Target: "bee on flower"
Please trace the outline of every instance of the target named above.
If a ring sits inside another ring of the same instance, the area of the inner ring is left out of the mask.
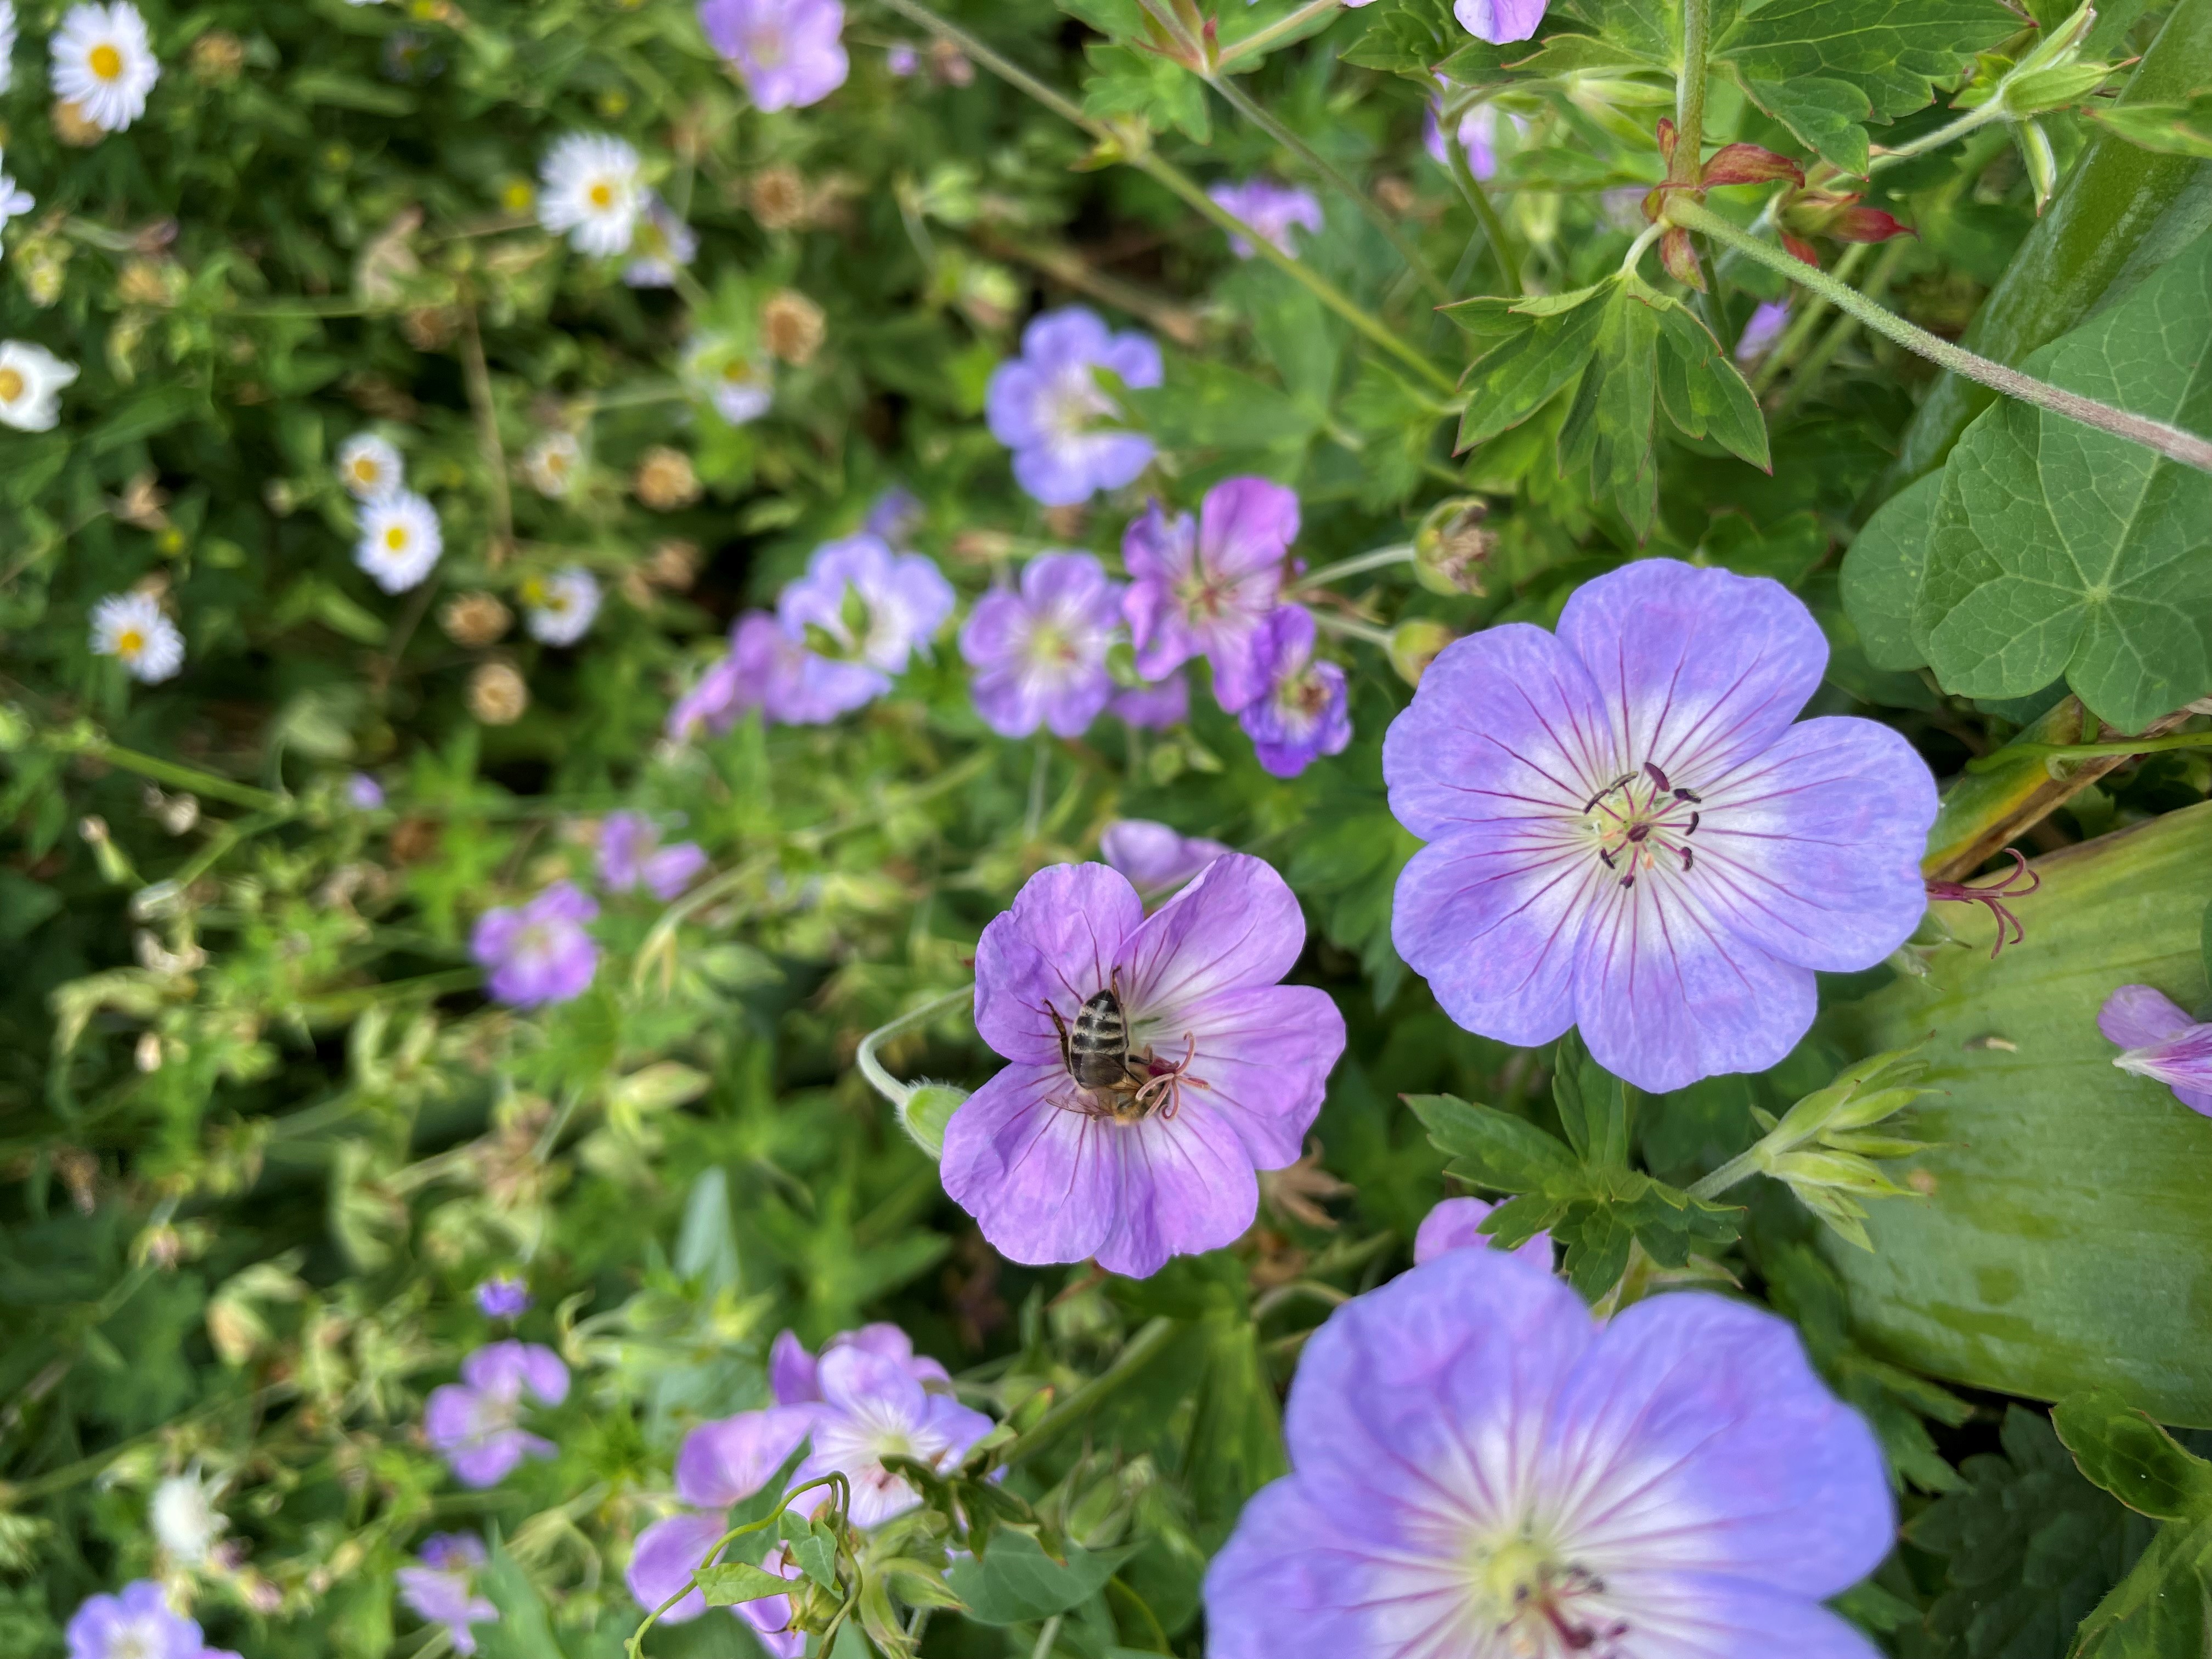
[[[418,586],[428,574],[442,552],[442,533],[434,509],[422,496],[404,489],[397,489],[366,503],[361,517],[361,535],[356,549],[356,562],[386,593],[397,594]]]
[[[565,234],[577,252],[600,257],[617,257],[630,251],[647,198],[640,179],[641,160],[635,148],[618,138],[577,132],[561,138],[546,155],[541,168],[538,210],[540,225],[551,234]]]
[[[65,15],[52,41],[51,84],[57,98],[72,106],[83,121],[106,133],[126,131],[144,112],[146,98],[161,75],[143,18],[129,0],[118,0],[115,4],[75,4]]]
[[[338,447],[335,461],[342,483],[356,499],[374,501],[402,488],[404,477],[403,456],[393,444],[375,434],[363,432],[349,438]]]
[[[179,629],[152,596],[137,592],[106,596],[93,606],[89,647],[94,654],[118,659],[132,678],[149,685],[170,679],[180,670],[184,659],[184,641]]]
[[[526,625],[532,636],[544,643],[562,647],[573,645],[587,632],[599,609],[603,594],[599,582],[581,567],[568,567],[546,578],[532,577],[525,581],[520,592],[526,609]]]

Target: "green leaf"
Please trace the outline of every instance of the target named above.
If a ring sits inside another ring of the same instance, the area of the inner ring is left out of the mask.
[[[1468,39],[1452,15],[1449,0],[1382,0],[1361,38],[1342,55],[1345,62],[1355,66],[1409,76],[1431,87],[1431,68]]]
[[[2130,1573],[2083,1622],[2069,1659],[2196,1659],[2205,1652],[2208,1630],[2212,1630],[2212,1519],[2187,1525],[2170,1525],[2162,1530]]]
[[[2185,103],[2118,104],[2109,107],[2092,106],[2088,112],[2106,128],[2139,148],[2160,153],[2212,159],[2212,88],[2195,92]]]
[[[1126,391],[1121,396],[1148,432],[1167,447],[1197,447],[1254,451],[1299,444],[1310,438],[1326,417],[1324,411],[1300,402],[1263,380],[1218,362],[1176,356],[1169,358],[1161,387]]]
[[[2020,18],[1996,0],[1771,0],[1765,4],[1746,3],[1716,46],[1715,60],[1732,70],[1749,96],[1824,157],[1849,172],[1863,172],[1868,151],[1863,121],[1886,123],[1927,106],[1933,100],[1935,82],[1951,81],[1972,67],[1974,56],[2019,31]]]
[[[1632,1105],[1626,1085],[1592,1060],[1579,1035],[1571,1034],[1559,1042],[1556,1052],[1553,1097],[1570,1142],[1583,1164],[1620,1170],[1627,1168]]]
[[[793,1588],[792,1581],[758,1567],[738,1563],[726,1563],[693,1571],[693,1580],[710,1606],[731,1606],[788,1592]]]
[[[1480,354],[1463,385],[1468,398],[1456,445],[1462,452],[1522,423],[1584,370],[1595,349],[1608,307],[1587,303],[1599,290],[1583,290],[1576,305],[1534,316],[1510,300],[1481,300],[1444,307],[1445,313],[1475,337]]]
[[[955,1562],[946,1571],[947,1581],[963,1605],[968,1617],[981,1624],[1002,1626],[1037,1621],[1073,1608],[1099,1591],[1124,1560],[1135,1552],[1133,1546],[1094,1553],[1069,1542],[1064,1562],[1053,1559],[1032,1534],[1007,1528],[996,1532],[981,1558]]]
[[[2154,718],[2212,690],[2212,476],[2168,460],[2136,444],[2023,404],[2005,400],[1978,416],[1948,462],[1914,617],[1934,668],[1947,690],[1985,699],[2027,696],[2063,676],[2094,713],[2124,731],[2137,732]],[[2212,237],[2203,237],[2122,303],[2031,356],[2025,368],[2058,385],[2198,432],[2212,432]]]
[[[1867,522],[1847,552],[1841,566],[1840,593],[1871,666],[1882,670],[1904,672],[1926,665],[1926,653],[1913,634],[1914,605],[1925,569],[1927,549],[1942,489],[1942,473],[1931,473],[1892,497]]]
[[[1590,359],[1561,429],[1558,449],[1561,471],[1571,475],[1588,469],[1593,497],[1608,498],[1641,538],[1656,520],[1656,467],[1653,447],[1661,307],[1646,298],[1641,283],[1620,283],[1601,309]]]
[[[1405,1102],[1426,1128],[1432,1143],[1456,1160],[1453,1170],[1484,1186],[1509,1193],[1534,1193],[1554,1182],[1576,1179],[1579,1172],[1575,1158],[1559,1140],[1524,1120],[1497,1109],[1441,1095],[1408,1095]]]
[[[204,392],[188,386],[172,384],[155,388],[119,405],[86,440],[85,449],[89,455],[100,456],[165,431],[188,420],[206,415],[208,405]]]
[[[401,88],[330,70],[304,69],[290,78],[287,88],[288,96],[298,102],[396,118],[411,115],[418,106],[415,95]]]
[[[2160,1520],[2197,1522],[2212,1520],[2212,1464],[2185,1450],[2162,1428],[2114,1390],[2098,1388],[2060,1401],[2052,1413],[2055,1428],[2087,1478],[2139,1513]]]
[[[1108,43],[1091,43],[1085,52],[1094,71],[1084,82],[1083,108],[1087,115],[1103,118],[1121,116],[1136,116],[1155,132],[1172,126],[1200,144],[1211,141],[1210,116],[1204,82],[1167,58]]]
[[[1688,309],[1670,299],[1657,308],[1661,329],[1658,386],[1661,404],[1675,426],[1691,438],[1710,437],[1746,462],[1771,472],[1766,423],[1757,398],[1734,362],[1709,331]]]
[[[534,1583],[501,1544],[495,1544],[489,1561],[477,1580],[483,1595],[499,1609],[499,1619],[472,1626],[485,1659],[562,1659],[563,1650],[553,1634],[549,1610]]]

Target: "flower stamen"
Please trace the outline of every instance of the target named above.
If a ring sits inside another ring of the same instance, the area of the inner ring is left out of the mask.
[[[1979,883],[1930,880],[1925,886],[1930,902],[1952,902],[1985,904],[1996,922],[1996,934],[1990,957],[1994,961],[2007,945],[2024,943],[2025,926],[2003,900],[2025,896],[2039,890],[2041,878],[2016,848],[2006,848],[2003,852],[2014,860],[2014,868]],[[2027,885],[2015,885],[2025,877]]]

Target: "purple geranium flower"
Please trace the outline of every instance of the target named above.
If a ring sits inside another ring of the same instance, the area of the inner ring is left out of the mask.
[[[1163,729],[1182,723],[1188,718],[1189,692],[1187,677],[1179,671],[1162,681],[1116,690],[1107,706],[1109,712],[1131,726],[1147,729]]]
[[[128,1584],[118,1595],[95,1595],[84,1601],[71,1617],[65,1632],[70,1659],[201,1659],[206,1646],[199,1624],[170,1608],[160,1583],[142,1579]]]
[[[356,810],[365,811],[380,810],[386,804],[386,793],[375,778],[365,772],[356,772],[349,777],[345,788],[348,804]]]
[[[1504,624],[1453,642],[1437,658],[1385,740],[1384,770],[1393,812],[1426,846],[1397,883],[1393,928],[1397,949],[1462,1026],[1518,1047],[1543,1044],[1577,1024],[1599,1065],[1643,1089],[1663,1092],[1718,1073],[1760,1071],[1778,1062],[1806,1032],[1814,1012],[1814,970],[1851,971],[1878,964],[1911,934],[1925,908],[1919,860],[1937,802],[1930,772],[1904,737],[1872,721],[1833,716],[1790,723],[1822,679],[1828,647],[1809,611],[1778,582],[1649,559],[1588,582],[1567,601],[1555,636],[1529,624]]]
[[[1169,1257],[1228,1245],[1251,1224],[1257,1205],[1256,1170],[1295,1164],[1346,1038],[1342,1017],[1324,991],[1278,983],[1299,958],[1306,932],[1297,902],[1279,875],[1261,860],[1233,853],[1219,858],[1149,919],[1127,878],[1102,865],[1055,866],[1039,872],[984,933],[978,947],[975,1001],[978,1033],[1010,1063],[959,1107],[947,1127],[941,1168],[944,1184],[1004,1256],[1029,1264],[1097,1259],[1102,1268],[1138,1278],[1156,1271]],[[1061,1045],[1085,1004],[1109,991],[1119,1000],[1135,1088],[1117,1095],[1078,1085]]]
[[[1286,256],[1296,257],[1298,251],[1292,232],[1298,228],[1318,234],[1324,223],[1321,204],[1309,191],[1263,178],[1255,178],[1240,184],[1218,183],[1209,187],[1207,194],[1217,204],[1250,228]],[[1231,234],[1230,247],[1237,258],[1249,260],[1257,251],[1246,237]]]
[[[1480,1198],[1465,1196],[1445,1199],[1434,1206],[1417,1231],[1413,1251],[1416,1266],[1421,1266],[1451,1250],[1495,1247],[1495,1239],[1480,1231],[1482,1224],[1498,1206]],[[1540,1231],[1510,1252],[1549,1271],[1553,1264],[1552,1238],[1548,1231]]]
[[[2145,985],[2128,985],[2118,988],[2105,1003],[2098,1019],[2102,1035],[2125,1051],[2112,1062],[2120,1069],[2167,1085],[2180,1103],[2195,1111],[2212,1117],[2212,1024],[2197,1023],[2166,995]]]
[[[1764,356],[1780,337],[1790,319],[1790,307],[1785,300],[1759,303],[1748,319],[1736,344],[1734,355],[1737,363],[1748,365]]]
[[[926,519],[927,508],[920,498],[903,486],[895,485],[884,490],[873,502],[863,524],[863,531],[895,548],[904,547]]]
[[[1130,881],[1140,893],[1155,896],[1188,882],[1220,857],[1234,850],[1213,840],[1183,836],[1166,824],[1147,820],[1121,819],[1109,823],[1101,835],[1100,854],[1107,864]]]
[[[497,1275],[482,1281],[474,1289],[473,1298],[480,1311],[489,1318],[508,1321],[517,1319],[533,1304],[524,1280],[515,1275]]]
[[[672,707],[666,727],[670,738],[687,742],[702,729],[717,736],[730,730],[745,713],[757,708],[767,722],[821,723],[835,717],[835,710],[826,710],[806,684],[806,664],[811,654],[802,644],[789,638],[770,613],[755,611],[743,613],[732,626],[729,651],[710,665],[696,684]]]
[[[1338,1310],[1305,1348],[1284,1424],[1293,1472],[1253,1498],[1205,1581],[1212,1659],[1431,1659],[1446,1655],[1607,1656],[1607,1659],[1876,1658],[1874,1644],[1821,1603],[1871,1572],[1892,1547],[1895,1520],[1881,1453],[1867,1425],[1820,1383],[1791,1326],[1770,1313],[1708,1293],[1674,1292],[1638,1303],[1601,1327],[1572,1290],[1538,1267],[1498,1250],[1454,1250]]]
[[[423,1621],[444,1626],[454,1650],[464,1656],[476,1652],[477,1644],[471,1627],[475,1623],[496,1621],[500,1612],[491,1601],[474,1593],[475,1572],[484,1565],[488,1556],[483,1541],[471,1534],[435,1534],[425,1540],[420,1550],[418,1565],[399,1569],[396,1574],[401,1601]]]
[[[822,1358],[842,1347],[857,1347],[901,1365],[921,1384],[950,1386],[950,1376],[942,1364],[932,1358],[915,1355],[910,1336],[896,1325],[879,1322],[832,1336],[823,1346]],[[770,1389],[778,1405],[818,1403],[824,1400],[820,1382],[820,1359],[808,1352],[793,1330],[784,1329],[772,1343],[769,1369]]]
[[[1261,478],[1241,476],[1225,480],[1207,493],[1195,524],[1188,514],[1170,517],[1157,501],[1125,532],[1122,556],[1133,582],[1121,601],[1132,629],[1138,672],[1156,680],[1202,653],[1212,665],[1215,696],[1224,710],[1234,713],[1263,693],[1268,684],[1255,653],[1263,621],[1277,605],[1288,550],[1300,528],[1300,507],[1294,491]]]
[[[552,1351],[539,1345],[507,1340],[483,1346],[469,1355],[461,1366],[461,1382],[434,1389],[426,1403],[424,1427],[427,1438],[464,1485],[483,1489],[499,1483],[527,1455],[551,1456],[556,1449],[551,1443],[518,1427],[526,1390],[544,1406],[558,1405],[566,1397],[569,1385],[568,1370]]]
[[[1478,38],[1494,46],[1530,39],[1545,15],[1548,0],[1455,0],[1454,13],[1460,24]]]
[[[804,575],[784,586],[777,603],[778,621],[787,638],[810,647],[801,667],[799,689],[784,718],[796,721],[818,709],[817,721],[857,708],[883,694],[951,614],[957,600],[952,588],[933,562],[921,554],[896,554],[877,536],[865,533],[817,547]]]
[[[498,1000],[522,1008],[573,1000],[591,986],[599,951],[584,926],[599,914],[597,902],[572,883],[562,881],[550,886],[523,906],[495,908],[478,919],[470,945],[476,961],[489,971],[490,993]]]
[[[1110,334],[1103,320],[1085,307],[1070,307],[1037,316],[1024,331],[1022,358],[1001,364],[993,374],[987,391],[987,414],[992,434],[1012,451],[1015,480],[1026,493],[1046,506],[1079,505],[1100,490],[1116,489],[1134,481],[1156,452],[1150,438],[1115,427],[1121,412],[1096,381],[1095,368],[1108,368],[1132,389],[1160,386],[1164,369],[1157,344],[1140,333]]]
[[[1316,757],[1341,753],[1352,737],[1346,674],[1338,664],[1314,659],[1316,626],[1311,614],[1301,606],[1285,605],[1273,611],[1259,629],[1254,652],[1265,689],[1238,712],[1239,723],[1255,743],[1255,754],[1264,769],[1279,777],[1297,777]]]
[[[1042,725],[1060,737],[1080,737],[1115,695],[1105,659],[1121,617],[1121,592],[1092,555],[1077,552],[1047,552],[1034,558],[1023,568],[1018,591],[996,590],[978,600],[959,636],[962,657],[975,670],[971,693],[978,713],[990,728],[1009,738],[1027,735]]]
[[[643,886],[661,902],[671,901],[684,890],[708,865],[708,854],[693,842],[659,847],[659,828],[642,814],[621,811],[609,815],[601,824],[598,847],[599,875],[611,891],[629,892]]]
[[[826,1347],[817,1364],[823,1404],[813,1408],[814,1419],[809,1455],[795,1474],[800,1484],[836,1472],[845,1474],[851,1486],[850,1518],[856,1526],[868,1528],[920,1506],[922,1496],[907,1480],[884,1468],[882,1459],[890,1454],[911,1458],[940,1473],[957,1464],[973,1444],[994,1427],[990,1418],[959,1404],[947,1391],[927,1389],[908,1364],[855,1344]]]
[[[845,82],[850,65],[841,40],[845,12],[840,0],[700,0],[699,18],[710,44],[735,68],[757,106],[766,112],[817,103]]]

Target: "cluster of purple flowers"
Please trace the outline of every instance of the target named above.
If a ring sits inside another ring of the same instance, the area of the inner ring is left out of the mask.
[[[851,1483],[851,1522],[869,1528],[916,1508],[922,1498],[908,1482],[883,1467],[885,1455],[908,1457],[938,1470],[951,1468],[993,1426],[988,1418],[957,1402],[943,1366],[914,1352],[911,1340],[896,1327],[879,1323],[832,1337],[816,1357],[789,1330],[780,1334],[772,1349],[769,1377],[774,1406],[702,1424],[688,1436],[678,1455],[674,1485],[685,1510],[656,1522],[640,1536],[628,1572],[628,1586],[641,1607],[654,1609],[684,1587],[726,1528],[728,1509],[758,1492],[805,1449],[791,1478],[795,1486],[839,1472]],[[770,1653],[788,1659],[804,1651],[805,1638],[787,1629],[791,1611],[787,1597],[774,1595],[734,1607]],[[693,1591],[663,1616],[670,1623],[694,1619],[707,1611],[703,1598]],[[763,1565],[769,1571],[795,1580],[799,1570],[778,1550]],[[826,1487],[799,1500],[815,1507],[829,1498]]]
[[[205,1642],[200,1625],[171,1607],[161,1584],[149,1579],[127,1584],[119,1595],[95,1595],[87,1599],[72,1616],[65,1632],[70,1659],[240,1659],[235,1652],[213,1648]]]
[[[527,1456],[551,1456],[556,1449],[552,1443],[520,1427],[526,1395],[543,1407],[558,1406],[567,1396],[570,1381],[568,1368],[552,1351],[537,1344],[507,1340],[477,1349],[462,1362],[459,1382],[434,1389],[426,1403],[423,1426],[426,1438],[464,1485],[482,1489],[497,1485]]]
[[[465,1656],[475,1653],[477,1644],[471,1626],[496,1620],[499,1609],[476,1592],[476,1576],[488,1558],[481,1539],[467,1534],[436,1534],[425,1540],[418,1553],[417,1565],[400,1569],[396,1575],[401,1598],[409,1608],[425,1621],[443,1626],[455,1651]]]

